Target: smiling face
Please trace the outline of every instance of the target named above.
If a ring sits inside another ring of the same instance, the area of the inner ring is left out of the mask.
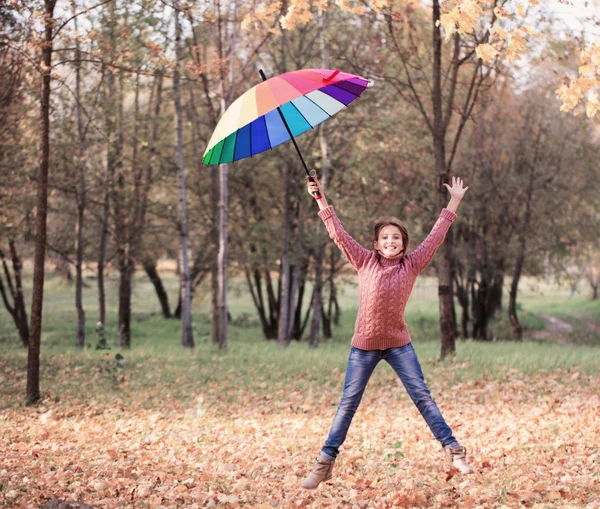
[[[395,256],[402,252],[404,248],[402,233],[398,227],[394,225],[386,225],[380,229],[377,241],[373,241],[374,248],[383,256],[387,258],[390,258]]]

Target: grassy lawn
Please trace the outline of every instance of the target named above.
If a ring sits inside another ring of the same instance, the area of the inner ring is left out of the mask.
[[[349,281],[340,290],[341,322],[331,339],[322,341],[318,349],[311,349],[305,341],[293,341],[286,350],[264,338],[243,281],[233,279],[229,291],[230,310],[234,323],[229,328],[229,348],[220,352],[210,341],[210,290],[207,284],[200,288],[193,303],[193,322],[196,344],[193,352],[185,351],[180,345],[178,321],[162,319],[152,285],[141,275],[137,275],[134,288],[132,332],[132,349],[121,353],[125,358],[123,368],[114,359],[117,352],[116,302],[117,280],[111,277],[108,282],[106,334],[111,351],[96,351],[95,325],[97,317],[95,288],[87,288],[85,294],[87,348],[79,352],[74,346],[76,330],[72,288],[57,277],[50,277],[46,285],[42,345],[42,386],[54,394],[68,394],[72,391],[81,392],[87,397],[110,387],[120,377],[125,376],[136,391],[143,390],[149,376],[158,377],[162,386],[184,391],[193,382],[222,383],[235,375],[236,383],[248,390],[261,392],[266,382],[290,379],[328,384],[332,370],[344,371],[355,318],[358,286]],[[458,381],[501,377],[516,371],[529,376],[561,370],[576,370],[591,374],[600,369],[600,336],[587,329],[586,345],[570,346],[532,339],[532,334],[545,326],[540,316],[544,314],[556,315],[581,328],[590,323],[599,324],[600,301],[590,302],[580,295],[568,300],[568,290],[526,284],[521,300],[521,318],[528,332],[522,344],[511,341],[511,331],[505,314],[491,324],[489,343],[457,339],[456,358],[439,363],[437,288],[435,279],[421,278],[415,287],[407,308],[406,319],[426,376],[444,372],[444,378]],[[15,379],[7,380],[2,405],[13,405],[21,399],[23,373],[27,354],[20,346],[10,317],[3,308],[0,312],[0,348],[3,366],[15,373]],[[178,281],[172,276],[165,279],[173,307]],[[87,377],[62,376],[70,371]],[[192,379],[182,378],[181,371]]]

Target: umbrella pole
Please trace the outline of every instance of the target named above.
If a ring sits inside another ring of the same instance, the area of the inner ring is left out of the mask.
[[[306,164],[299,148],[283,114],[279,106],[278,105],[277,110],[285,126],[297,152],[299,156],[304,168],[310,182],[314,182],[314,178],[310,174],[309,170]],[[267,79],[262,69],[260,69],[259,72],[263,80],[266,81]],[[315,199],[320,199],[321,195],[318,190],[315,194]]]

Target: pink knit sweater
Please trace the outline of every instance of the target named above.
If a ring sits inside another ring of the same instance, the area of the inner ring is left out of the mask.
[[[450,226],[457,216],[451,211],[444,208],[429,235],[417,248],[404,257],[400,254],[393,258],[386,258],[380,255],[376,251],[365,249],[345,231],[332,206],[328,206],[319,213],[331,237],[358,273],[359,277],[359,308],[352,340],[352,346],[364,350],[382,350],[393,347],[398,347],[408,344],[411,340],[404,318],[405,307],[418,274],[428,266],[436,251],[443,241]]]

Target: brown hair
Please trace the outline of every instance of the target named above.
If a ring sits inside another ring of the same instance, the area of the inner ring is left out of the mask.
[[[377,219],[373,227],[372,242],[378,241],[379,234],[382,228],[389,225],[393,225],[399,229],[401,233],[403,244],[403,253],[405,254],[407,250],[409,242],[409,237],[408,232],[405,226],[401,223],[399,219],[389,216],[385,216]]]

